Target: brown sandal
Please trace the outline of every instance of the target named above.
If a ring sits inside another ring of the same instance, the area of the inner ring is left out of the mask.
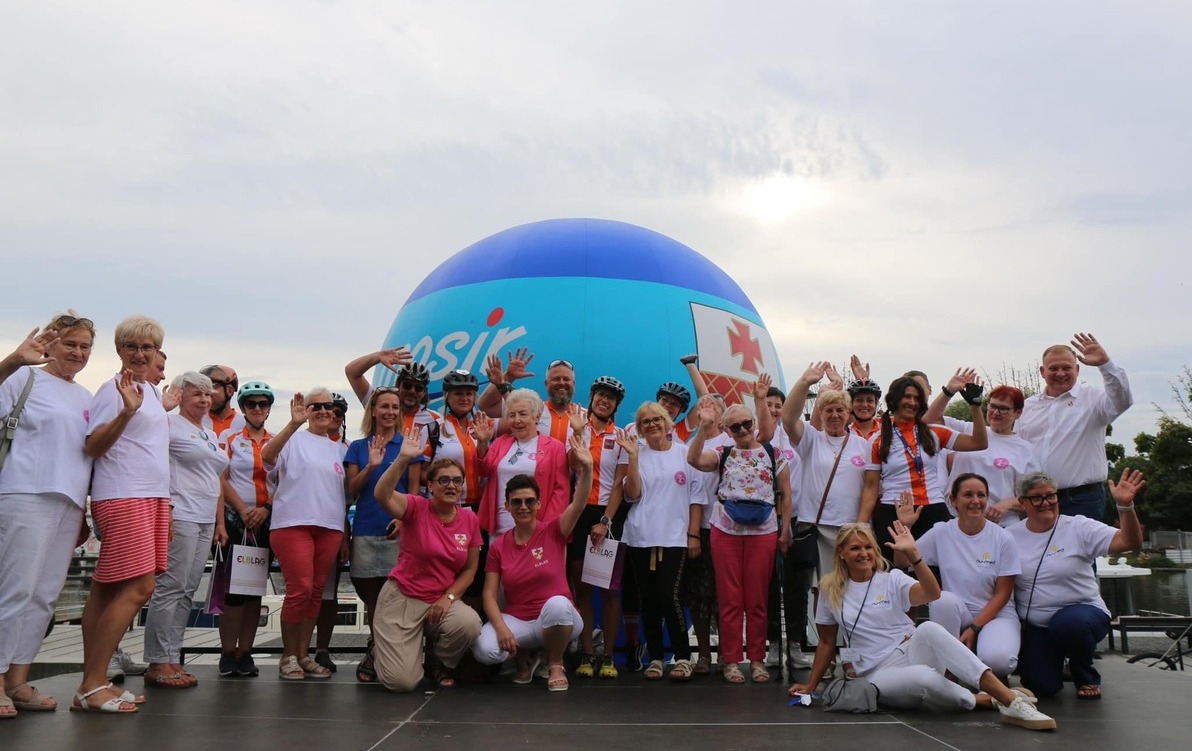
[[[52,696],[44,695],[35,687],[26,682],[4,691],[7,698],[11,700],[11,706],[18,710],[38,712],[56,711],[58,705],[57,700]],[[31,694],[25,699],[18,699],[16,695],[27,687]]]
[[[733,684],[745,684],[745,677],[738,663],[726,663],[722,668],[722,673],[726,682]]]

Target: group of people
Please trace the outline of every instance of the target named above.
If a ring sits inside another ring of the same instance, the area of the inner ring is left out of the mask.
[[[1065,659],[1082,699],[1101,696],[1092,654],[1110,624],[1092,569],[1095,557],[1142,544],[1133,501],[1144,480],[1135,472],[1109,483],[1121,526],[1105,525],[1105,427],[1132,403],[1127,378],[1090,334],[1044,351],[1042,392],[1027,398],[1013,385],[984,391],[973,370],[959,369],[934,399],[926,375],[911,370],[883,391],[855,355],[848,384],[828,362],[812,363],[786,395],[761,374],[746,405],[711,392],[694,356],[681,358],[692,387],[668,380],[623,423],[616,420],[626,389],[612,374],[593,379],[586,408],[575,401],[575,367],[563,358],[547,364],[544,397],[514,383],[532,376],[527,349],[488,358],[484,376],[457,369],[442,376],[443,412],[428,410],[429,371],[401,347],[368,354],[347,364],[344,375],[365,410],[358,441],[346,441],[346,400],[321,387],[293,396],[285,426],[274,436],[265,427],[276,397],[264,381],[239,382],[232,367],[216,365],[181,374],[164,389],[163,329],[154,320],[134,316],[116,326],[114,342],[122,369],[93,395],[74,381],[91,354],[96,326],[72,311],[35,330],[0,365],[0,417],[16,424],[9,447],[0,447],[0,719],[58,706],[26,681],[76,545],[87,536],[86,504],[102,546],[83,617],[84,671],[71,710],[131,714],[145,698],[111,684],[105,671],[133,617],[148,603],[145,637],[146,683],[181,689],[198,683],[180,662],[183,632],[211,549],[242,541],[271,549],[285,578],[280,679],[327,679],[335,664],[311,653],[311,637],[344,561],[367,613],[371,638],[356,679],[407,692],[428,678],[440,687],[454,685],[461,660],[508,665],[516,684],[542,673],[551,692],[569,688],[563,655],[574,642],[581,652],[573,677],[616,678],[615,644],[621,631],[644,678],[683,681],[713,672],[711,632],[719,632],[719,670],[727,683],[768,682],[767,642],[779,644],[777,602],[785,602],[789,667],[811,670],[790,692],[808,694],[839,663],[846,676],[870,680],[888,706],[997,707],[1006,721],[1033,728],[1055,727],[1031,702],[1059,691]],[[223,585],[220,676],[257,676],[252,654],[260,599],[227,593],[228,563],[215,564],[216,592]],[[625,575],[604,589],[581,581],[584,557],[611,538],[625,548]],[[820,641],[812,662],[802,651],[811,591]],[[969,404],[970,422],[946,418],[943,410],[957,393]],[[373,388],[366,377],[377,365],[395,371],[395,387]],[[1101,370],[1104,389],[1079,383],[1081,364]],[[602,606],[603,649],[595,646],[595,598]],[[929,620],[916,627],[907,611],[928,604]],[[1006,687],[1016,669],[1024,688]]]

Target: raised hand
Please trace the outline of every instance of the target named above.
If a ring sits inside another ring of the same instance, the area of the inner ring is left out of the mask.
[[[472,431],[476,440],[480,442],[490,442],[492,438],[495,426],[494,420],[484,413],[477,413],[472,422]]]
[[[627,431],[621,429],[617,429],[616,434],[616,441],[619,447],[626,452],[627,456],[631,459],[637,456],[639,449],[639,444],[635,436],[630,435]]]
[[[504,375],[504,371],[501,359],[498,354],[492,354],[487,359],[484,367],[484,371],[490,383],[497,385],[505,383]]]
[[[871,369],[869,363],[863,363],[857,355],[853,354],[850,359],[850,368],[855,380],[869,380]]]
[[[955,374],[949,380],[946,385],[947,390],[951,392],[958,392],[962,390],[967,383],[978,383],[979,379],[975,370],[971,368],[958,368]]]
[[[384,461],[385,453],[388,442],[384,436],[373,436],[368,446],[369,450],[368,465],[371,467],[378,467],[382,465]]]
[[[509,364],[504,373],[507,382],[512,382],[516,380],[528,377],[532,377],[536,374],[527,370],[527,369],[534,356],[526,347],[522,347],[511,353],[507,353]]]
[[[12,355],[20,365],[42,365],[54,361],[53,357],[49,356],[48,351],[50,346],[58,337],[57,331],[50,329],[39,332],[39,328],[34,328],[14,351]]]
[[[585,444],[579,432],[575,432],[568,439],[571,461],[575,469],[580,470],[586,467],[590,467],[593,462],[591,452]]]
[[[1110,359],[1108,354],[1094,336],[1089,333],[1076,333],[1070,343],[1077,353],[1077,358],[1081,364],[1095,367],[1107,363]]]
[[[895,521],[892,527],[888,527],[888,531],[893,541],[884,544],[896,552],[900,552],[906,557],[908,561],[915,561],[921,557],[918,553],[915,540],[908,527],[904,525],[901,521]]]
[[[915,506],[913,494],[909,491],[903,491],[895,505],[898,520],[909,528],[913,526],[918,520],[924,507],[920,506]]]
[[[809,363],[807,368],[800,377],[799,382],[809,386],[817,384],[823,377],[826,372],[828,365],[826,361],[813,362]]]
[[[772,377],[767,373],[762,373],[754,384],[753,389],[755,399],[765,399],[772,384]]]
[[[182,396],[182,388],[176,389],[170,385],[166,385],[162,390],[162,405],[164,410],[168,412],[173,410],[180,404]]]
[[[1146,486],[1142,471],[1126,467],[1117,483],[1110,479],[1109,484],[1111,494],[1116,504],[1123,506],[1132,505],[1138,492]]]
[[[291,400],[290,407],[291,414],[290,423],[296,427],[301,425],[306,422],[307,418],[304,397],[301,393],[295,393]]]
[[[382,350],[377,353],[377,357],[380,364],[392,371],[396,372],[399,367],[413,362],[413,357],[411,352],[406,347],[403,346]]]
[[[130,414],[134,413],[139,409],[143,402],[144,394],[142,387],[134,380],[132,371],[127,369],[123,371],[117,384],[117,388],[124,405],[124,411]]]
[[[716,411],[713,407],[707,406],[699,408],[697,414],[701,431],[706,438],[717,432],[716,425]]]
[[[825,374],[828,379],[828,387],[833,390],[844,390],[844,382],[842,376],[832,363],[826,363]]]
[[[399,457],[404,457],[408,459],[412,459],[423,453],[423,430],[417,425],[412,425],[409,429],[403,432],[403,441],[399,451]]]
[[[568,406],[567,412],[570,426],[573,433],[578,435],[582,435],[584,431],[585,423],[584,417],[582,413],[582,409],[578,403],[572,401]]]

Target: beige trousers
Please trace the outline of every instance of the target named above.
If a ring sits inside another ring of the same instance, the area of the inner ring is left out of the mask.
[[[414,691],[424,676],[424,664],[423,635],[433,639],[435,654],[446,668],[454,668],[471,646],[481,631],[481,620],[475,610],[461,601],[455,601],[438,625],[427,623],[426,618],[431,606],[418,599],[406,597],[399,589],[392,579],[386,581],[379,595],[373,621],[374,643],[374,663],[380,683],[392,691],[405,692]]]

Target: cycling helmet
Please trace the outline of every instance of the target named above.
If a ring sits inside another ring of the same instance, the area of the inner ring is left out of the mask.
[[[450,372],[445,375],[442,380],[442,386],[444,393],[458,389],[478,389],[478,381],[477,376],[466,370],[458,369]]]
[[[399,383],[404,380],[419,383],[425,386],[429,384],[430,377],[428,369],[421,363],[414,362],[403,366],[397,373],[397,382]]]
[[[872,394],[877,399],[881,399],[882,391],[879,385],[875,382],[869,379],[856,380],[848,386],[847,390],[851,398],[861,394]]]
[[[252,396],[262,396],[266,397],[271,405],[275,402],[275,396],[273,391],[269,385],[260,381],[248,381],[239,390],[237,396],[237,403],[243,410],[243,404],[246,399]]]
[[[625,388],[622,382],[615,377],[607,376],[600,376],[594,380],[590,388],[590,396],[595,394],[596,390],[606,390],[612,392],[615,396],[618,404],[625,398]]]
[[[333,409],[340,418],[343,418],[346,414],[348,410],[348,402],[345,397],[337,393],[331,393]]]
[[[656,395],[656,399],[665,394],[669,395],[677,399],[681,404],[681,408],[680,412],[686,411],[691,403],[691,393],[686,387],[674,382],[664,382],[658,389]]]

